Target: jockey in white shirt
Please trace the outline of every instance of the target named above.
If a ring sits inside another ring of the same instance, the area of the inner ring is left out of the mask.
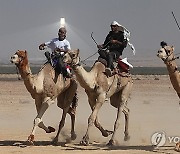
[[[45,43],[43,43],[39,46],[39,50],[44,50],[46,46],[52,50],[52,55],[54,55],[58,53],[62,55],[70,50],[71,50],[70,44],[68,40],[66,39],[66,35],[67,31],[66,31],[65,27],[61,27],[58,32],[58,38],[54,38],[51,40]],[[62,61],[61,56],[59,59],[59,62],[63,70],[66,67],[66,70],[68,72],[64,73],[67,75],[65,76],[71,75],[71,73],[68,66],[67,68],[64,64]],[[45,53],[46,58],[47,56],[48,61],[51,61],[50,57],[52,56],[50,54],[47,50]]]

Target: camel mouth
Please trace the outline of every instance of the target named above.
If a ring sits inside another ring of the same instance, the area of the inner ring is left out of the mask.
[[[160,58],[165,62],[166,60],[166,58]]]
[[[166,58],[161,56],[158,52],[157,57],[158,57],[162,59],[164,62],[166,59]]]

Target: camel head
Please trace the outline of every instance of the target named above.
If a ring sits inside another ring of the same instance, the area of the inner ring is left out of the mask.
[[[26,50],[22,51],[24,50],[19,50],[11,57],[10,62],[13,63],[18,66],[25,64],[29,63],[28,62],[27,55],[27,51]]]
[[[63,57],[63,61],[66,63],[72,65],[70,66],[75,66],[79,64],[80,60],[79,53],[79,49],[75,49],[77,50],[71,50],[66,53]]]
[[[175,59],[174,54],[174,47],[173,46],[169,46],[166,44],[161,46],[163,47],[158,50],[157,56],[160,58],[165,62],[167,62],[171,61]]]

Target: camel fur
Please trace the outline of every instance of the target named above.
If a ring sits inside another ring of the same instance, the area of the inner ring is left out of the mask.
[[[129,110],[127,107],[127,102],[129,95],[130,95],[133,83],[131,76],[128,75],[123,77],[116,74],[111,77],[107,77],[104,72],[105,72],[105,65],[100,62],[95,62],[95,63],[90,72],[87,72],[80,63],[79,50],[78,48],[77,50],[73,50],[69,52],[64,55],[64,62],[69,63],[74,71],[75,74],[77,79],[80,84],[85,90],[86,93],[88,97],[89,104],[92,110],[92,112],[88,119],[88,127],[85,135],[81,141],[80,144],[84,145],[88,145],[89,143],[89,134],[91,127],[92,129],[93,123],[99,129],[104,137],[106,137],[112,134],[112,136],[108,144],[108,145],[112,145],[114,144],[114,140],[118,127],[120,123],[120,118],[122,111],[125,115],[125,135],[124,140],[128,140],[130,138],[128,130],[129,114]],[[118,109],[117,113],[117,117],[114,125],[114,129],[113,132],[108,130],[105,130],[101,125],[98,120],[98,113],[101,107],[104,103],[107,98],[110,98],[110,101],[111,105]]]
[[[45,112],[52,103],[57,99],[57,106],[62,109],[63,109],[63,112],[58,131],[56,136],[53,141],[54,144],[58,142],[58,137],[61,130],[65,123],[65,119],[68,112],[69,113],[71,117],[72,122],[71,129],[71,139],[75,139],[76,137],[75,130],[74,132],[75,118],[76,98],[77,82],[73,79],[64,79],[63,75],[61,74],[57,75],[52,67],[49,63],[45,64],[38,73],[33,75],[30,68],[27,55],[27,52],[23,50],[22,51],[18,50],[11,58],[11,62],[15,64],[24,82],[25,86],[32,97],[35,101],[36,108],[37,112],[37,115],[35,119],[34,118],[34,123],[31,134],[28,138],[28,142],[32,144],[33,144],[35,132],[37,127],[39,127],[43,129],[48,133],[55,132],[54,128],[50,126],[47,127],[43,122],[42,118]],[[73,100],[74,104],[75,103],[73,107],[71,105]]]

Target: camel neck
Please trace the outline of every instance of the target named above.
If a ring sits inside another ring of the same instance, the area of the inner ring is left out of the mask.
[[[19,69],[19,73],[20,73],[22,78],[24,79],[22,80],[29,80],[30,77],[32,73],[31,72],[29,65],[24,65],[26,66],[22,65],[24,66],[19,66],[18,69]]]
[[[175,75],[177,71],[177,66],[175,62],[176,61],[171,61],[173,62],[166,63],[167,69],[169,73],[169,75]]]
[[[91,70],[90,72],[87,72],[82,65],[78,65],[72,69],[74,70],[74,71],[76,75],[76,77],[81,86],[86,89],[93,89],[94,87],[94,83],[95,79],[94,81]]]

